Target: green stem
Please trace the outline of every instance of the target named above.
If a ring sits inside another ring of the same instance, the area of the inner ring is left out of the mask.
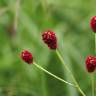
[[[77,86],[68,82],[57,76],[48,71],[40,66],[34,62],[34,64],[35,66],[43,71],[48,74],[62,82],[72,86],[74,87],[78,87]]]
[[[94,94],[94,73],[91,74],[91,75],[92,87],[92,96],[96,96]]]
[[[94,74],[95,73],[91,74],[91,78],[92,86],[92,96],[95,96],[94,83]],[[96,53],[96,33],[94,34],[95,36],[95,49],[94,47],[95,51],[95,55]]]
[[[78,91],[83,95],[81,96],[87,96],[85,94],[80,87],[72,73],[68,67],[65,63],[63,59],[58,50],[56,50],[56,53],[59,58],[61,62],[69,73],[74,82],[77,86]]]
[[[95,56],[96,54],[96,32],[95,34]]]

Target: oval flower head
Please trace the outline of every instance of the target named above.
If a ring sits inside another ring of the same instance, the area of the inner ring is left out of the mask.
[[[86,65],[86,68],[89,73],[90,71],[90,73],[95,71],[96,65],[96,57],[94,57],[90,55],[90,57],[89,55],[86,59],[86,63],[85,61]]]
[[[90,21],[90,26],[94,33],[95,31],[96,33],[96,16],[93,16]]]
[[[42,40],[43,40],[46,45],[47,43],[47,46],[51,49],[55,50],[57,47],[57,38],[54,32],[50,30],[46,31],[42,34]]]
[[[31,53],[32,52],[27,51],[29,50],[24,50],[21,54],[21,56],[22,60],[29,64],[32,64],[33,62],[33,57]]]

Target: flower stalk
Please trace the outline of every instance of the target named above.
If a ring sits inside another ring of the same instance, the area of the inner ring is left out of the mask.
[[[92,88],[92,96],[96,96],[94,94],[94,73],[92,73],[91,76]]]
[[[58,50],[56,50],[56,53],[61,62],[69,73],[72,79],[76,85],[78,90],[82,95],[83,96],[87,96],[85,94],[80,87],[72,73],[68,67],[65,63],[63,59]]]
[[[94,73],[92,73],[91,76],[92,88],[92,96],[95,96],[95,89],[93,88],[95,88],[94,84],[95,86],[94,77]],[[95,37],[95,55],[96,53],[96,33],[94,33]]]
[[[48,74],[53,77],[62,82],[74,87],[78,87],[77,86],[73,84],[68,82],[61,78],[48,71],[42,67],[40,66],[35,62],[32,64],[34,65],[38,68],[45,72],[47,74]]]

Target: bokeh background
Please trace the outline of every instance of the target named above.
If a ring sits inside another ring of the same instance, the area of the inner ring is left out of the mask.
[[[91,96],[91,85],[90,74],[86,71],[85,64],[85,59],[87,55],[91,54],[95,55],[94,48],[95,43],[94,42],[94,34],[90,28],[89,23],[91,17],[95,15],[96,15],[96,0],[0,0],[0,96],[82,96],[76,89],[57,80],[41,71],[33,65],[29,65],[23,62],[20,57],[20,53],[25,49],[29,50],[33,53],[34,59],[41,66],[60,77],[72,83],[72,78],[71,80],[70,76],[64,67],[59,60],[55,52],[56,51],[49,50],[46,45],[42,42],[42,37],[41,39],[42,32],[47,31],[45,30],[50,29],[52,30],[56,33],[58,40],[58,48],[66,63],[70,68],[83,91],[85,92],[87,96]]]

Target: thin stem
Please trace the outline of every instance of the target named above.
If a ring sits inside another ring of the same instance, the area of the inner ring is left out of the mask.
[[[91,74],[91,75],[92,87],[92,96],[96,96],[94,94],[94,73]]]
[[[96,32],[95,34],[95,56],[96,54]]]
[[[56,53],[59,58],[61,62],[69,73],[74,82],[77,86],[78,91],[83,95],[81,96],[87,96],[85,94],[80,87],[72,73],[68,67],[65,63],[63,59],[58,50],[56,50]]]
[[[68,82],[57,76],[48,71],[40,66],[34,62],[34,64],[35,66],[43,71],[48,74],[62,82],[72,86],[74,87],[78,87],[77,86]]]
[[[92,86],[92,96],[95,96],[95,90],[94,87],[95,89],[94,85],[95,81],[94,83],[94,74],[95,73],[91,74],[91,78]],[[94,34],[95,36],[95,56],[96,54],[96,33]]]

